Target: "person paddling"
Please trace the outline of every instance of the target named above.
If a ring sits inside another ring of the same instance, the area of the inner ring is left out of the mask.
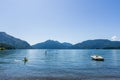
[[[29,61],[28,60],[25,56],[23,61],[25,62]]]
[[[28,58],[24,57],[23,61],[25,65],[28,61]]]

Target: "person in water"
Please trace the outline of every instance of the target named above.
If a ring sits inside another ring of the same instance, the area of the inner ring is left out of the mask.
[[[23,60],[24,62],[25,65],[28,61],[28,60],[25,56]]]
[[[24,56],[24,61],[27,62],[29,60],[25,57]]]

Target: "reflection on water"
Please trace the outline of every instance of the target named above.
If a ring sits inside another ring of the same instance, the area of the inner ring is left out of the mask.
[[[7,76],[72,76],[89,75],[119,75],[120,67],[120,50],[41,50],[37,49],[33,50],[32,49],[30,50],[12,50],[0,51],[0,76],[3,76],[7,74]],[[104,57],[105,59],[105,61],[103,62],[92,61],[90,56],[94,54],[98,54]],[[30,60],[26,63],[23,60],[25,56],[26,57]]]

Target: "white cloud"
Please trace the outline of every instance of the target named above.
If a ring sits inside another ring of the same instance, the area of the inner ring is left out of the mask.
[[[113,36],[110,38],[114,41],[115,41],[119,38],[117,36]]]

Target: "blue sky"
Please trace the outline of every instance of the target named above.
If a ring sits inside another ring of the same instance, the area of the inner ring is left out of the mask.
[[[57,40],[61,42],[68,42],[75,43],[90,39],[111,39],[112,36],[115,39],[120,40],[120,0],[0,0],[0,31],[3,31],[18,38],[28,41],[31,44],[42,42],[49,39]]]

